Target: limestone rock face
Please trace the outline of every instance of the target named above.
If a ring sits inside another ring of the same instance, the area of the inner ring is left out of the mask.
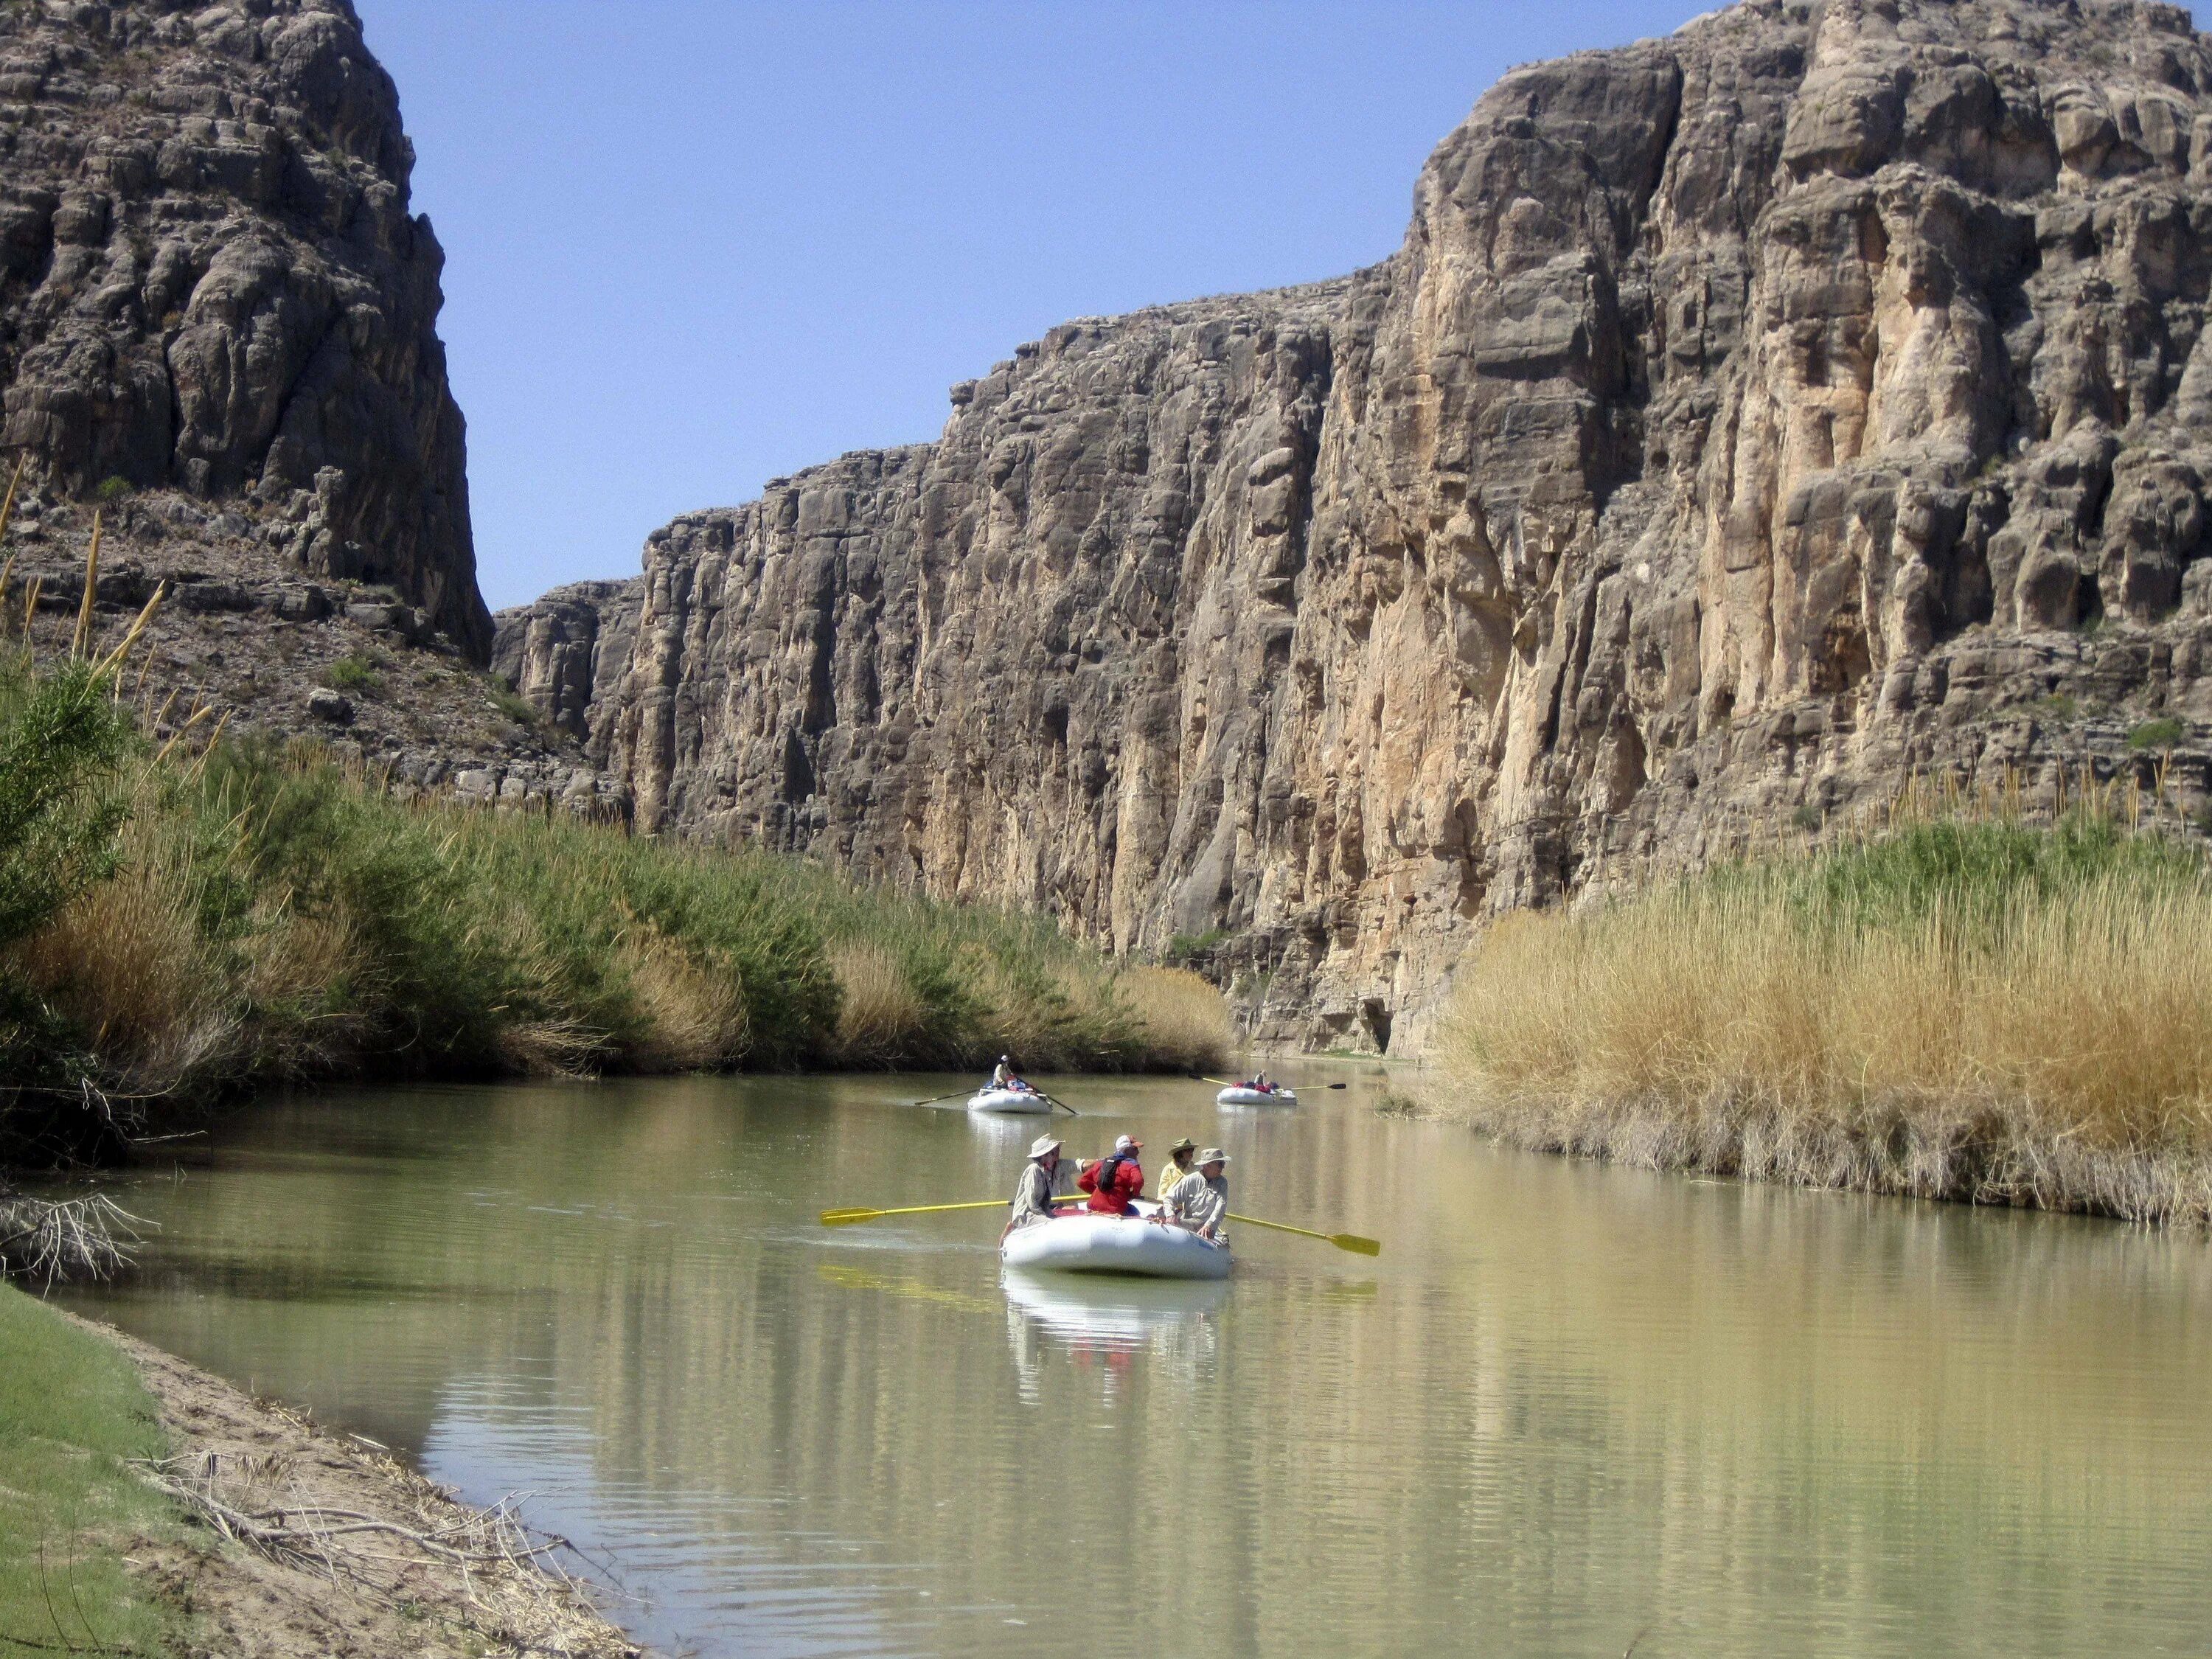
[[[2185,813],[2204,802],[2212,589],[2203,489],[2212,473],[2212,54],[2179,7],[2079,0],[1748,0],[1661,40],[1516,70],[1486,94],[1422,172],[1405,246],[1384,264],[1333,283],[1068,324],[964,386],[936,444],[848,456],[654,533],[637,582],[569,590],[502,619],[501,664],[546,715],[571,728],[643,829],[755,837],[897,884],[1041,908],[1117,951],[1194,949],[1243,994],[1257,1036],[1402,1050],[1417,1044],[1454,959],[1484,914],[1647,878],[1884,798],[1914,772],[2047,794],[2081,769],[2153,770]],[[2169,755],[2135,754],[2128,734],[2157,715],[2188,734]]]
[[[408,212],[412,149],[401,130],[393,85],[368,52],[349,0],[173,0],[52,3],[0,7],[0,448],[28,458],[33,481],[64,498],[162,489],[237,507],[252,521],[256,554],[316,577],[390,585],[478,663],[491,647],[490,622],[475,585],[461,418],[447,388],[443,350],[434,331],[442,255],[427,220]]]

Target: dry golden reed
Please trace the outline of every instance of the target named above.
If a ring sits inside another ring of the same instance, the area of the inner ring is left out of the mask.
[[[2164,1219],[2212,1219],[2212,896],[2195,854],[2112,830],[2039,831],[2009,824],[1906,830],[1924,846],[1835,849],[1796,866],[1722,872],[1589,910],[1511,915],[1490,926],[1462,963],[1443,1030],[1443,1055],[1472,1093],[1463,1111],[1478,1125],[1524,1146],[1771,1179]]]

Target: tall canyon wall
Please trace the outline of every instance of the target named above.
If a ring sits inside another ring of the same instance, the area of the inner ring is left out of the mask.
[[[427,221],[409,211],[413,150],[401,127],[395,87],[366,48],[350,0],[15,0],[0,9],[0,447],[26,465],[32,508],[17,526],[82,529],[76,507],[97,498],[151,577],[223,575],[384,585],[464,656],[484,659],[492,622],[477,590],[460,419],[435,327],[443,255]]]
[[[1486,95],[1423,170],[1404,246],[1381,264],[1330,283],[1069,323],[962,386],[936,443],[848,455],[654,532],[641,579],[562,590],[501,619],[496,664],[585,746],[598,781],[647,830],[749,837],[937,893],[1043,908],[1112,949],[1151,952],[1194,941],[1243,988],[1263,1038],[1403,1050],[1416,1045],[1454,960],[1484,915],[1698,864],[1756,834],[1884,798],[1914,769],[2049,792],[2063,769],[2158,769],[2184,811],[2205,800],[2212,611],[2203,489],[2212,462],[2212,54],[2179,7],[2081,0],[1747,0],[1668,38],[1516,70]]]

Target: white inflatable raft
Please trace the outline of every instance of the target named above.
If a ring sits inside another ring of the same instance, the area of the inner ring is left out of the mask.
[[[967,1103],[969,1111],[1010,1115],[1048,1115],[1053,1109],[1045,1097],[1033,1091],[1015,1091],[986,1087],[971,1097]]]
[[[1296,1106],[1298,1098],[1292,1090],[1278,1088],[1270,1092],[1238,1085],[1223,1088],[1217,1095],[1217,1104],[1223,1106]]]
[[[1228,1246],[1212,1243],[1181,1227],[1158,1225],[1142,1218],[1078,1213],[1021,1227],[1007,1236],[1002,1246],[1002,1258],[1006,1267],[1188,1279],[1224,1279],[1229,1274],[1232,1256]]]

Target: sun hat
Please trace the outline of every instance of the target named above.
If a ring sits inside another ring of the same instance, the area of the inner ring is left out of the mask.
[[[1143,1142],[1127,1133],[1118,1136],[1115,1143],[1115,1151],[1120,1152],[1142,1150]]]
[[[1171,1152],[1194,1151],[1197,1144],[1187,1136],[1179,1139],[1167,1149]]]
[[[1195,1161],[1201,1167],[1208,1164],[1225,1164],[1231,1160],[1221,1149],[1209,1147],[1199,1152]]]
[[[1064,1143],[1060,1140],[1048,1135],[1038,1137],[1030,1149],[1029,1157],[1030,1160],[1036,1160],[1059,1150]]]

